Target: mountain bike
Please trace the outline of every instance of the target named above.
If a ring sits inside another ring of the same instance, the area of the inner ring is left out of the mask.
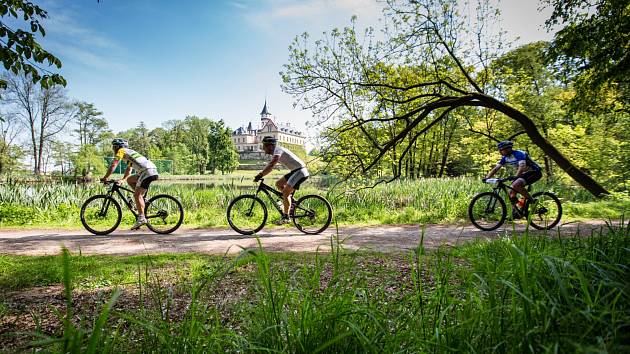
[[[260,179],[260,183],[255,194],[246,194],[238,196],[229,203],[227,210],[227,218],[230,225],[234,231],[244,235],[250,235],[260,231],[265,225],[268,215],[268,210],[266,204],[258,195],[261,193],[266,196],[270,203],[281,217],[283,213],[282,193],[276,190],[272,187],[264,183],[264,179]],[[289,216],[297,229],[306,234],[318,234],[322,232],[330,225],[332,218],[332,208],[330,204],[324,197],[317,195],[305,195],[296,201],[292,200]]]
[[[562,214],[562,207],[559,198],[551,192],[538,192],[531,195],[533,202],[526,201],[522,208],[519,208],[516,202],[510,200],[508,190],[515,190],[505,181],[513,181],[517,177],[509,177],[504,179],[496,178],[483,179],[485,183],[494,185],[492,192],[485,192],[478,194],[472,198],[468,208],[468,216],[473,225],[479,229],[486,231],[494,230],[498,228],[503,224],[507,217],[507,208],[504,200],[499,193],[503,191],[513,209],[522,216],[526,218],[531,226],[540,230],[547,230],[556,226],[560,221]]]
[[[132,197],[133,191],[117,184],[115,180],[108,180],[103,183],[111,186],[106,194],[95,195],[87,199],[81,207],[80,216],[81,221],[86,230],[97,235],[105,235],[111,233],[118,227],[122,219],[121,204],[114,197],[115,193],[137,219],[138,214]],[[183,221],[184,216],[182,204],[174,197],[166,194],[160,194],[152,197],[145,202],[145,214],[147,221],[147,227],[152,231],[159,234],[168,234],[177,230]]]

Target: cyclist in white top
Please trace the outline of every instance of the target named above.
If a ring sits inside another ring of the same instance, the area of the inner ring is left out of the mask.
[[[117,138],[112,140],[112,146],[115,156],[105,176],[101,178],[102,183],[107,180],[113,172],[120,161],[123,160],[127,163],[127,168],[122,179],[115,182],[120,186],[125,180],[131,186],[134,191],[134,197],[138,213],[137,222],[130,228],[133,230],[137,229],[148,222],[144,213],[145,204],[144,201],[144,195],[152,182],[158,179],[158,172],[155,164],[139,153],[132,149],[128,148],[128,142],[124,139]],[[135,171],[135,175],[130,176],[132,167]]]
[[[273,167],[279,162],[292,171],[281,177],[276,183],[276,187],[283,193],[283,214],[280,220],[277,221],[276,224],[285,224],[290,222],[288,214],[292,203],[292,195],[309,176],[308,171],[304,162],[292,152],[285,148],[277,145],[277,139],[273,137],[268,136],[263,138],[262,142],[265,153],[273,155],[271,160],[255,178],[254,180],[257,181],[272,171]]]

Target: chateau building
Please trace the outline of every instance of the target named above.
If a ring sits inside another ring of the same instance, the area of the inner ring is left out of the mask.
[[[264,159],[265,154],[261,146],[263,138],[267,136],[275,137],[280,144],[290,144],[304,146],[305,139],[302,133],[294,128],[288,123],[276,121],[268,110],[266,99],[264,106],[260,114],[260,128],[257,128],[250,122],[247,127],[240,127],[233,132],[232,136],[232,140],[238,150],[240,159]]]

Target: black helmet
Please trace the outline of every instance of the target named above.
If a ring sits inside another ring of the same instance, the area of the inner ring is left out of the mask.
[[[506,140],[498,143],[497,148],[500,150],[506,148],[512,148],[513,146],[513,142],[508,140]]]
[[[112,140],[112,144],[113,146],[122,147],[128,147],[128,141],[125,139],[120,138],[116,138]]]
[[[277,139],[274,137],[271,136],[267,136],[262,139],[262,143],[265,145],[272,145],[277,143]]]

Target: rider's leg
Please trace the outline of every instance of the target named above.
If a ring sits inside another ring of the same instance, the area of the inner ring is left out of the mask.
[[[135,190],[138,179],[139,178],[138,175],[132,175],[127,178],[127,182],[132,189]]]
[[[284,215],[288,216],[289,214],[290,209],[291,205],[291,196],[295,191],[295,190],[291,185],[287,184],[285,184],[283,190],[282,189],[283,199],[283,211]]]
[[[287,182],[287,181],[286,177],[282,177],[276,181],[276,186],[279,191],[283,191],[284,188]]]
[[[144,212],[145,206],[144,195],[147,191],[148,190],[139,186],[135,188],[134,193],[134,198],[138,210],[138,214],[140,219],[146,219]]]
[[[517,192],[524,196],[528,201],[531,197],[526,187],[527,182],[522,178],[517,178],[512,184],[512,188]],[[514,198],[516,196],[514,191],[510,190],[510,198]]]

